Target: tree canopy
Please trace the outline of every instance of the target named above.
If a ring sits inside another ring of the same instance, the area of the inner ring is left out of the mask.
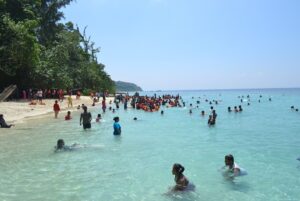
[[[77,88],[100,91],[107,90],[114,92],[115,86],[109,75],[104,70],[105,66],[97,61],[96,53],[99,53],[99,48],[95,48],[95,43],[90,40],[86,35],[86,28],[81,32],[78,27],[74,27],[73,22],[62,23],[61,20],[64,16],[60,9],[70,4],[73,0],[0,0],[0,89],[10,84],[17,84],[18,87],[24,89],[32,87],[35,88],[58,88],[67,89]]]

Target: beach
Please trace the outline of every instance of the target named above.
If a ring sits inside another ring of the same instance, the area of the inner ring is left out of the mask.
[[[25,100],[4,102],[0,102],[0,113],[4,115],[5,120],[9,123],[17,124],[17,123],[21,122],[25,119],[31,118],[52,113],[53,113],[53,105],[56,99],[44,99],[43,101],[44,105],[38,104],[34,105],[30,105],[30,102]],[[67,96],[66,95],[64,101],[60,102],[59,100],[60,109],[61,109],[60,113],[64,115],[65,115],[66,111],[73,111],[77,110],[77,106],[83,104],[89,107],[92,107],[93,99],[89,96],[82,96],[77,101],[76,96],[72,96],[73,103],[73,107],[68,107],[68,105]],[[107,105],[110,100],[113,100],[113,97],[109,97],[106,99]],[[100,101],[95,104],[97,105],[101,105],[101,101],[102,99],[100,97]]]

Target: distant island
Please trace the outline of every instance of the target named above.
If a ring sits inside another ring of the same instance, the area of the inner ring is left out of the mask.
[[[117,91],[128,92],[143,91],[142,88],[133,83],[126,82],[122,81],[115,81],[116,92]]]

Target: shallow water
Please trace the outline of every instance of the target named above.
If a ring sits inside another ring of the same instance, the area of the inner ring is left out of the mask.
[[[295,201],[300,199],[300,162],[296,160],[300,155],[300,123],[300,112],[293,112],[290,108],[291,104],[300,109],[300,89],[282,89],[280,90],[241,90],[165,92],[175,94],[180,93],[186,104],[187,108],[164,108],[165,113],[162,117],[159,112],[154,113],[132,110],[125,111],[121,108],[115,115],[109,112],[103,115],[105,122],[92,124],[92,130],[84,131],[79,125],[79,112],[73,114],[73,120],[68,122],[63,121],[64,114],[60,114],[59,119],[55,119],[51,116],[30,120],[11,129],[0,129],[0,158],[1,162],[0,171],[0,200],[107,200],[168,201],[187,200],[224,201],[249,200]],[[184,173],[196,186],[196,190],[192,192],[166,194],[168,190],[174,183],[174,178],[171,173],[172,163],[181,163],[186,169]],[[247,176],[239,177],[231,181],[224,179],[218,170],[224,165],[224,156],[229,153],[233,154],[237,163],[249,172]],[[213,127],[207,127],[207,121],[208,115],[201,117],[199,112],[204,109],[208,114],[210,105],[205,102],[205,98],[210,99],[221,100],[218,105],[213,105],[218,113],[217,124]],[[59,153],[52,152],[58,138],[63,138],[67,144],[78,143],[88,146],[74,151]],[[244,111],[240,113],[227,113],[227,107],[241,104],[238,95],[251,95],[251,105],[242,104]],[[120,123],[122,127],[122,137],[113,136],[112,119],[116,115],[120,116]],[[197,99],[201,101],[198,108],[193,108],[193,114],[188,114],[190,102],[195,107]],[[91,110],[94,118],[101,111],[99,106]],[[258,101],[260,93],[263,97],[260,104]],[[133,117],[137,117],[139,121],[132,121]],[[267,101],[270,96],[272,101]]]

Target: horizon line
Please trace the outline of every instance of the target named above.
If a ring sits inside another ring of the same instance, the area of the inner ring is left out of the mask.
[[[166,91],[206,91],[213,90],[211,91],[226,90],[268,90],[272,89],[270,90],[288,89],[300,89],[300,87],[273,87],[275,88],[271,87],[270,88],[266,87],[268,88],[225,88],[221,89],[223,88],[211,89],[164,89],[148,90],[143,90],[143,92],[149,92]]]

